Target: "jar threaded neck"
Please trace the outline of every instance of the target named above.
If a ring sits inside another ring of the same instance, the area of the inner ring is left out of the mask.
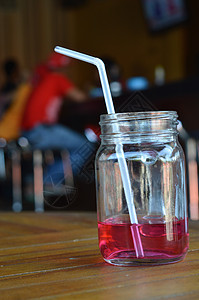
[[[178,122],[177,120],[178,114],[174,111],[151,111],[149,112],[141,112],[125,113],[121,113],[105,115],[100,115],[101,137],[102,141],[114,139],[127,139],[130,137],[134,137],[138,136],[143,139],[150,136],[157,139],[159,135],[162,138],[177,136],[177,126]]]

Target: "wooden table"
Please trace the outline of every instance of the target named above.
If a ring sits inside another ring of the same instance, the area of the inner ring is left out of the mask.
[[[116,267],[106,264],[102,259],[98,249],[96,214],[91,213],[46,213],[42,214],[30,213],[0,213],[0,299],[107,299],[151,299],[155,300],[162,299],[199,299],[199,222],[190,222],[190,250],[184,262],[169,265],[152,267]]]

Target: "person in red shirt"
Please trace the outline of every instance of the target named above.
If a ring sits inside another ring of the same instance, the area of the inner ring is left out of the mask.
[[[22,130],[29,130],[34,128],[38,125],[43,124],[54,124],[57,122],[59,110],[64,97],[68,97],[75,101],[80,102],[85,100],[85,95],[81,91],[76,88],[70,80],[61,74],[56,71],[63,67],[67,66],[70,62],[70,59],[62,55],[57,53],[53,53],[47,62],[38,66],[33,77],[33,90],[28,100],[27,107],[26,107],[22,123]]]
[[[59,110],[64,97],[70,97],[71,100],[78,102],[86,100],[84,93],[77,89],[71,81],[63,75],[58,73],[57,71],[60,67],[64,67],[68,65],[70,61],[70,59],[58,53],[53,53],[45,64],[40,65],[36,70],[35,74],[32,81],[33,89],[29,97],[24,113],[22,124],[23,136],[27,138],[33,149],[39,149],[43,150],[48,149],[57,150],[67,149],[70,154],[73,171],[76,175],[88,159],[93,153],[95,149],[94,144],[87,140],[86,137],[72,130],[67,127],[57,123],[58,120]],[[85,153],[81,153],[83,148]]]

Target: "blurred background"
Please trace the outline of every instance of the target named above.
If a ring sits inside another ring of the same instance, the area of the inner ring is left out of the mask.
[[[199,43],[197,38],[198,18],[198,1],[190,0],[186,3],[184,17],[174,22],[171,15],[165,24],[153,28],[147,20],[147,13],[145,3],[152,3],[156,1],[128,0],[123,1],[115,0],[45,0],[41,1],[35,0],[0,0],[0,25],[1,45],[0,60],[2,61],[8,57],[13,56],[17,58],[22,68],[27,71],[32,70],[37,64],[45,59],[56,45],[64,46],[97,56],[108,55],[114,58],[122,68],[124,78],[141,75],[146,77],[150,83],[154,83],[155,68],[160,65],[164,68],[166,82],[178,80],[199,74]],[[91,67],[87,64],[75,62],[70,75],[80,85],[84,85],[86,80],[91,78]],[[173,3],[184,3],[184,1],[167,1]],[[177,26],[172,26],[176,22]],[[169,30],[165,29],[170,26]]]
[[[12,58],[17,61],[21,76],[25,82],[32,76],[36,66],[47,59],[56,45],[62,46],[102,58],[107,62],[106,66],[109,72],[109,80],[112,84],[111,88],[116,108],[120,108],[124,100],[137,90],[141,90],[159,110],[177,110],[182,124],[181,129],[181,140],[187,157],[188,197],[192,204],[193,218],[198,218],[198,175],[199,103],[199,41],[197,37],[199,25],[198,13],[199,9],[199,2],[192,0],[187,1],[173,0],[162,1],[154,0],[122,0],[0,0],[0,61],[2,65],[7,60]],[[82,91],[87,95],[90,101],[78,104],[65,102],[59,116],[59,123],[83,134],[91,134],[98,141],[99,130],[98,126],[99,115],[106,112],[99,85],[99,81],[94,66],[81,62],[72,60],[64,74]],[[86,184],[82,182],[84,198],[92,197],[88,209],[95,209],[94,183],[92,175]],[[8,139],[6,146],[2,141],[2,149],[14,143],[17,149],[26,147],[26,142],[19,145],[18,139],[21,134],[15,139]],[[0,71],[0,82],[2,86],[6,78],[3,66]],[[1,157],[1,163],[6,162],[5,150]],[[70,209],[76,209],[82,205],[78,204]],[[12,196],[3,195],[4,200]],[[79,185],[75,190],[82,191]],[[92,188],[92,195],[89,194]],[[13,158],[8,156],[8,160]],[[40,161],[37,156],[36,161]]]

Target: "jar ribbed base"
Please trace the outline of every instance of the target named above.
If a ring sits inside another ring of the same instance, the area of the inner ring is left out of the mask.
[[[119,259],[121,258],[106,259],[104,258],[105,261],[110,264],[116,266],[122,266],[126,267],[135,266],[151,266],[168,264],[175,263],[182,261],[185,258],[186,254],[187,253],[184,253],[181,255],[165,258],[162,258],[161,255],[159,259],[157,256],[153,258],[152,257],[150,258],[154,253],[145,253],[145,258],[140,258],[142,259],[136,258],[125,258]]]

